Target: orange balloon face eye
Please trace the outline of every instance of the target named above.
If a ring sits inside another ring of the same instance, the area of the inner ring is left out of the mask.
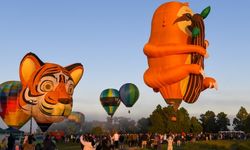
[[[40,87],[41,91],[46,92],[52,91],[54,89],[54,85],[52,81],[51,81],[45,80],[47,81],[42,82]]]
[[[73,84],[70,84],[68,87],[68,88],[67,92],[72,95],[74,91],[74,88]]]
[[[185,20],[181,21],[177,23],[180,30],[184,32],[186,34],[190,36],[192,35],[192,33],[188,28],[188,26],[192,25],[191,24],[191,20]],[[181,7],[177,14],[177,17],[180,17],[184,15],[185,14],[187,14],[187,17],[193,16],[193,13],[191,9],[187,6],[182,6],[184,7]]]
[[[66,86],[66,90],[68,94],[72,95],[74,91],[74,86],[75,88],[74,83],[72,80],[68,80],[65,86]]]

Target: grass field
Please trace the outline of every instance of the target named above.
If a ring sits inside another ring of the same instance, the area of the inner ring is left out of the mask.
[[[189,149],[196,150],[250,150],[250,143],[249,139],[248,141],[230,140],[231,141],[225,140],[219,140],[215,141],[205,141],[193,143],[189,143],[182,147],[184,148],[181,149],[186,150],[191,150]]]
[[[250,150],[250,140],[246,141],[232,140],[218,140],[214,141],[204,141],[192,143],[183,144],[181,147],[178,147],[174,146],[174,150]],[[58,150],[80,150],[80,144],[78,143],[66,143],[68,144],[62,143],[57,143]],[[167,149],[167,145],[163,145],[161,149],[165,150]],[[133,148],[133,150],[141,150],[138,148]],[[151,150],[149,149],[142,149],[145,150]]]

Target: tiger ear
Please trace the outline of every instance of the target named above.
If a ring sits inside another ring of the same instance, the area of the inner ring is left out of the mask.
[[[35,71],[43,65],[45,64],[35,55],[36,54],[29,52],[31,53],[26,54],[23,58],[20,64],[19,70],[19,74],[22,84],[25,85],[27,84],[30,78]]]
[[[81,78],[84,72],[84,69],[82,64],[80,63],[77,63],[70,65],[64,68],[69,71],[70,75],[73,80],[75,84],[75,86],[77,85]]]

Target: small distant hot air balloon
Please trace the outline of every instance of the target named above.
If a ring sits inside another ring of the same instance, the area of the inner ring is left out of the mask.
[[[119,90],[120,98],[123,104],[127,107],[132,107],[138,99],[139,97],[139,91],[136,85],[132,83],[127,83],[123,85],[122,85],[120,89]],[[129,111],[128,111],[129,113],[131,112]]]
[[[75,111],[71,112],[71,113],[68,117],[67,119],[71,121],[76,123],[77,124],[83,124],[85,119],[85,117],[83,113]]]
[[[22,90],[22,86],[20,81],[8,81],[1,84],[0,85],[0,107],[1,105],[0,115],[5,123],[10,127],[13,127],[18,129],[22,127],[30,118],[30,115],[28,115],[22,111],[18,104],[19,94],[20,96],[20,91]]]
[[[100,96],[100,101],[105,110],[108,114],[109,115],[112,117],[119,106],[120,105],[119,92],[118,90],[110,88],[111,89],[107,89],[103,90]]]

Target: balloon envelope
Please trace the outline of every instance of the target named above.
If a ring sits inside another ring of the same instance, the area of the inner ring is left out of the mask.
[[[215,79],[208,77],[204,77],[204,57],[207,52],[208,41],[205,40],[205,28],[203,19],[208,15],[210,8],[206,8],[202,13],[202,15],[194,14],[186,3],[178,2],[168,2],[158,7],[153,16],[151,26],[151,34],[149,40],[144,47],[144,53],[148,59],[148,68],[144,74],[144,82],[156,92],[160,92],[162,96],[168,104],[173,106],[176,111],[183,100],[188,103],[194,103],[198,98],[201,92],[207,88],[216,87],[216,83]]]
[[[84,123],[85,117],[83,113],[75,111],[71,112],[71,113],[68,117],[67,119],[78,124],[80,124]]]
[[[112,88],[103,90],[100,96],[100,101],[105,110],[108,114],[109,115],[112,117],[120,104],[119,93],[119,91],[115,89],[110,89]]]
[[[131,83],[127,83],[123,85],[122,85],[119,91],[120,97],[121,100],[126,107],[132,107],[138,99],[139,97],[139,91],[136,85]]]
[[[48,129],[52,124],[53,123],[41,123],[37,122],[37,121],[35,118],[37,125],[38,125],[42,132],[46,132]]]
[[[0,85],[0,115],[5,123],[10,127],[18,128],[18,129],[22,127],[30,118],[30,115],[25,114],[21,109],[19,106],[18,101],[20,92],[22,89],[22,87],[21,82],[17,81],[8,81],[1,84]]]

